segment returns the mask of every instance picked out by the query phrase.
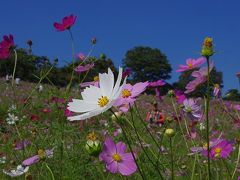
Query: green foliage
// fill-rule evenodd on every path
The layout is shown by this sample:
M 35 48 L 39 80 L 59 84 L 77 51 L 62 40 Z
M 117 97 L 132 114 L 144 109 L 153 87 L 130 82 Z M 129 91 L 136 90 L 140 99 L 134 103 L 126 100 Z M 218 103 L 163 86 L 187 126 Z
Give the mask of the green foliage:
M 228 90 L 228 91 L 225 95 L 224 100 L 235 101 L 240 101 L 240 94 L 238 90 L 236 89 L 232 89 Z
M 155 48 L 155 49 L 148 47 L 143 47 L 139 46 L 132 49 L 128 51 L 127 52 L 123 61 L 124 67 L 128 67 L 132 69 L 132 73 L 131 77 L 133 81 L 133 82 L 148 81 L 153 81 L 161 79 L 167 79 L 171 78 L 170 74 L 172 70 L 172 69 L 165 54 L 163 54 L 160 50 Z

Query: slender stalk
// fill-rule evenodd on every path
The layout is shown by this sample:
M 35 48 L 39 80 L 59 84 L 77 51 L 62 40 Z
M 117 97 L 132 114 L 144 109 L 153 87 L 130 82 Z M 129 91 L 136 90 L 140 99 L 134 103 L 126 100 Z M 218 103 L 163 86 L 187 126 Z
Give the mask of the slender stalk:
M 162 180 L 163 178 L 163 177 L 161 173 L 156 165 L 149 156 L 142 144 L 141 139 L 140 141 L 139 133 L 137 131 L 133 117 L 132 108 L 129 104 L 130 107 L 131 119 L 134 129 L 135 132 L 137 136 L 137 138 L 143 151 L 147 157 L 148 159 L 155 168 L 160 176 L 161 178 Z
M 238 168 L 238 166 L 240 159 L 240 143 L 238 146 L 238 153 L 236 165 L 232 175 L 231 178 L 233 180 L 236 172 Z
M 171 179 L 174 180 L 174 166 L 173 153 L 172 140 L 171 136 L 170 138 L 170 144 L 171 158 L 171 176 L 172 174 Z
M 51 169 L 48 165 L 47 163 L 44 163 L 46 167 L 50 173 L 51 175 L 51 179 L 54 180 L 55 180 L 54 174 L 53 173 Z
M 142 123 L 149 134 L 154 142 L 158 148 L 158 149 L 162 149 L 161 148 L 158 143 L 154 137 L 145 123 L 140 114 L 137 107 L 136 103 L 134 101 L 135 108 L 137 113 L 136 113 L 139 117 Z
M 210 64 L 209 57 L 205 57 L 207 58 L 207 95 L 205 107 L 206 107 L 206 128 L 207 144 L 207 151 L 208 167 L 207 165 L 208 173 L 208 179 L 210 180 L 211 178 L 211 167 L 210 154 L 209 133 L 209 113 L 210 97 Z
M 17 64 L 17 52 L 14 48 L 13 52 L 14 50 L 15 60 L 14 67 L 12 77 L 12 87 L 14 84 L 15 75 Z
M 175 113 L 176 114 L 178 123 L 183 137 L 187 148 L 189 151 L 189 147 L 185 136 L 183 130 L 182 126 L 180 122 L 179 115 L 174 102 L 173 101 L 172 96 L 171 98 L 171 102 L 174 109 Z M 186 126 L 187 132 L 188 130 Z M 189 132 L 188 133 L 189 135 Z
M 72 52 L 72 71 L 70 80 L 68 86 L 67 84 L 66 93 L 68 93 L 71 87 L 73 79 L 74 73 L 74 67 L 75 69 L 74 60 L 75 49 L 74 46 L 74 40 L 73 35 L 70 29 L 69 30 L 71 40 Z
M 123 132 L 123 134 L 126 140 L 129 147 L 131 153 L 137 166 L 137 167 L 142 178 L 142 179 L 146 179 L 146 178 L 142 171 L 141 170 L 139 165 L 137 161 L 134 153 L 131 146 L 129 139 L 128 140 L 127 135 L 124 128 L 123 127 L 120 123 L 118 123 L 121 128 Z M 119 122 L 118 116 L 117 118 L 116 114 L 112 111 L 114 110 L 110 109 L 111 112 L 115 117 Z

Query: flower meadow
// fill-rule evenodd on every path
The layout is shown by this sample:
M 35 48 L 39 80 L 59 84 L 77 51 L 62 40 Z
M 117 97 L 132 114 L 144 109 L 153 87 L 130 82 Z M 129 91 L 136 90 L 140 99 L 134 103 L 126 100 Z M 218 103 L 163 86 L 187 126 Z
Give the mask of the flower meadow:
M 111 68 L 95 77 L 93 81 L 85 81 L 88 74 L 94 67 L 94 59 L 90 58 L 92 48 L 87 56 L 81 53 L 76 55 L 74 51 L 74 35 L 72 30 L 77 20 L 77 16 L 71 15 L 63 18 L 61 22 L 55 22 L 53 26 L 57 33 L 68 33 L 72 43 L 72 50 L 73 62 L 78 61 L 78 66 L 72 66 L 72 71 L 67 87 L 59 88 L 51 84 L 43 84 L 42 81 L 48 77 L 51 67 L 40 75 L 38 83 L 22 82 L 14 76 L 18 65 L 18 55 L 13 35 L 5 35 L 0 43 L 0 57 L 1 61 L 7 61 L 10 56 L 14 57 L 15 61 L 11 78 L 7 77 L 5 82 L 3 77 L 0 81 L 0 126 L 1 139 L 0 154 L 0 179 L 50 179 L 54 180 L 63 179 L 75 180 L 80 179 L 204 179 L 223 179 L 240 180 L 240 107 L 237 103 L 223 100 L 221 96 L 221 89 L 219 85 L 212 86 L 210 75 L 216 61 L 211 60 L 215 53 L 213 38 L 208 37 L 204 39 L 200 49 L 200 57 L 187 59 L 185 65 L 182 61 L 176 71 L 180 73 L 185 71 L 194 70 L 191 75 L 192 79 L 186 86 L 184 92 L 177 89 L 169 90 L 165 96 L 161 96 L 159 89 L 165 86 L 166 82 L 162 80 L 131 83 L 131 69 L 126 67 L 119 67 L 116 73 Z M 203 97 L 190 97 L 189 93 L 194 92 L 198 86 L 206 82 L 206 91 Z M 77 88 L 73 86 L 72 80 L 76 76 L 80 77 Z M 91 41 L 93 48 L 97 42 L 95 37 Z M 155 95 L 148 93 L 149 90 L 153 91 Z M 29 41 L 29 47 L 33 43 Z

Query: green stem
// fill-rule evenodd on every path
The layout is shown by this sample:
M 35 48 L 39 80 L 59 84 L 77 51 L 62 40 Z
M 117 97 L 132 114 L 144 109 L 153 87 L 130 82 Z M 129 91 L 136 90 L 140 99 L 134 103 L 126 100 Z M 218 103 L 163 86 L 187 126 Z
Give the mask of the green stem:
M 123 132 L 123 134 L 126 140 L 129 147 L 131 153 L 137 166 L 137 167 L 142 178 L 142 179 L 146 179 L 146 178 L 141 169 L 140 168 L 140 167 L 137 161 L 134 153 L 131 146 L 129 139 L 128 140 L 127 135 L 125 131 L 125 130 L 121 124 L 122 123 L 118 123 L 121 128 Z M 118 117 L 116 115 L 113 111 L 114 110 L 110 109 L 111 113 L 114 115 L 117 120 L 118 121 L 119 121 Z
M 162 180 L 163 178 L 163 177 L 161 173 L 158 168 L 149 156 L 142 144 L 141 139 L 140 141 L 139 133 L 137 131 L 133 117 L 132 108 L 130 105 L 131 104 L 129 104 L 131 116 L 131 120 L 134 128 L 134 130 L 137 136 L 137 138 L 143 151 L 147 157 L 148 159 L 155 168 L 157 171 L 161 178 Z
M 172 138 L 170 138 L 170 144 L 171 158 L 171 172 L 172 178 L 170 179 L 174 180 L 174 166 L 173 153 L 172 140 Z
M 50 173 L 51 175 L 51 179 L 54 180 L 55 180 L 54 174 L 53 173 L 51 169 L 48 165 L 47 163 L 44 163 L 46 167 Z
M 235 168 L 231 177 L 231 179 L 233 179 L 238 168 L 238 166 L 240 159 L 240 145 L 239 143 L 238 149 L 238 153 L 237 160 Z
M 12 77 L 12 87 L 14 84 L 15 75 L 17 64 L 17 51 L 14 49 L 15 60 L 13 72 Z
M 207 144 L 207 153 L 208 165 L 207 169 L 208 167 L 208 179 L 210 180 L 211 178 L 211 167 L 210 154 L 209 133 L 209 113 L 210 97 L 210 64 L 209 57 L 205 57 L 207 58 L 207 90 L 206 107 L 206 128 Z

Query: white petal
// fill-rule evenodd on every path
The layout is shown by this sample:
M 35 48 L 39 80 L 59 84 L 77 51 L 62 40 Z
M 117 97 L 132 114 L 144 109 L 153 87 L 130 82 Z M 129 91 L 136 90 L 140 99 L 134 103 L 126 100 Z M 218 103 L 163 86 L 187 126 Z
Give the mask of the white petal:
M 119 72 L 118 77 L 113 90 L 112 93 L 111 97 L 118 91 L 122 78 L 122 69 L 123 68 L 119 67 Z
M 93 86 L 92 86 L 85 88 L 83 92 L 81 93 L 83 100 L 84 100 L 90 103 L 97 103 L 98 99 L 98 98 L 102 96 L 101 89 L 97 87 Z
M 70 121 L 81 120 L 84 120 L 90 118 L 99 114 L 102 112 L 99 108 L 98 110 L 93 111 L 81 114 L 81 115 L 73 116 L 66 118 Z
M 113 89 L 114 81 L 114 77 L 113 73 L 109 67 L 108 71 L 108 75 L 107 73 L 99 74 L 99 82 L 100 88 L 102 92 L 103 95 L 109 97 L 111 94 Z
M 73 112 L 75 112 L 79 113 L 84 112 L 91 111 L 99 107 L 98 106 L 97 101 L 96 104 L 91 103 L 87 103 L 89 102 L 83 100 L 73 99 L 73 102 L 69 102 L 68 104 L 68 108 L 67 109 Z

